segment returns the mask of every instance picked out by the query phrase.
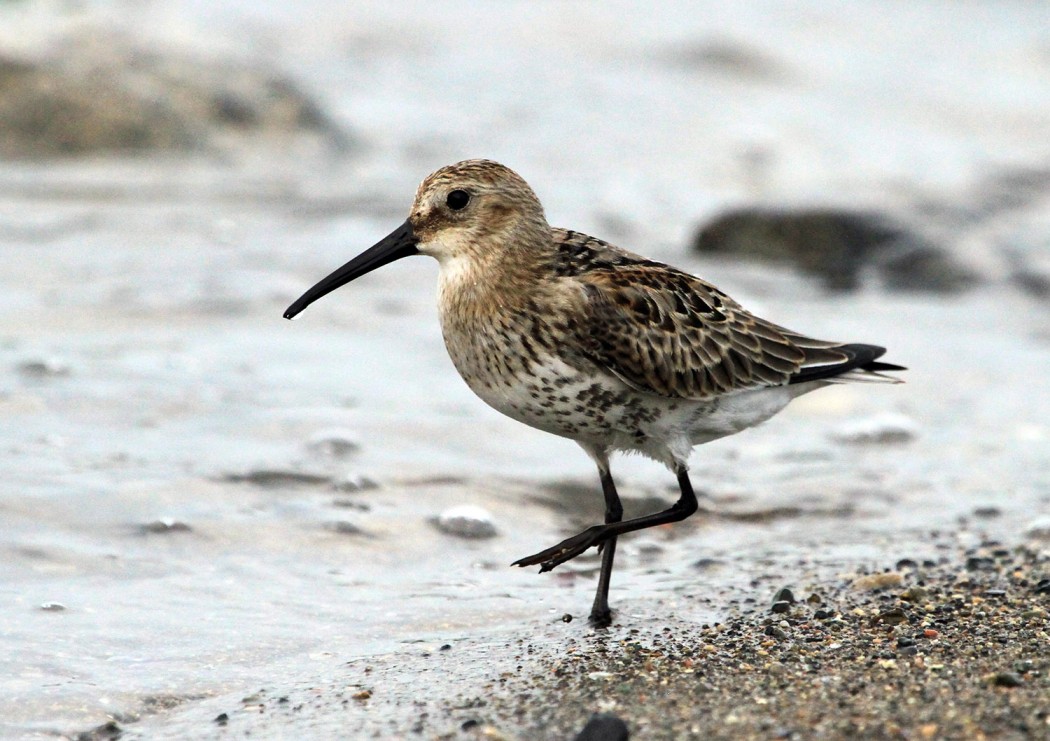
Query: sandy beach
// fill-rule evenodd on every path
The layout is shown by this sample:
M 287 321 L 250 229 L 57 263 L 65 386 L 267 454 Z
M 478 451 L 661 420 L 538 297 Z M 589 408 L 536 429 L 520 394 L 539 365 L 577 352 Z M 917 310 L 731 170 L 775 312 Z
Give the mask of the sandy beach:
M 304 738 L 573 739 L 596 711 L 622 718 L 634 739 L 1050 738 L 1050 397 L 1042 380 L 1050 363 L 1050 29 L 1045 8 L 1027 3 L 840 5 L 832 3 L 671 4 L 644 11 L 628 3 L 309 3 L 271 7 L 242 2 L 26 2 L 0 2 L 0 437 L 6 464 L 0 483 L 0 738 Z M 603 503 L 593 465 L 574 444 L 505 419 L 473 396 L 448 361 L 435 314 L 435 264 L 406 259 L 351 285 L 289 323 L 280 314 L 304 289 L 402 223 L 420 178 L 439 166 L 470 156 L 506 161 L 536 188 L 552 224 L 580 230 L 706 277 L 755 312 L 813 336 L 886 345 L 888 360 L 910 367 L 903 386 L 837 386 L 803 397 L 768 424 L 695 450 L 690 470 L 703 510 L 686 522 L 622 538 L 612 588 L 614 626 L 596 633 L 585 623 L 599 563 L 593 552 L 542 575 L 509 564 L 601 520 Z M 612 462 L 629 517 L 665 508 L 676 496 L 674 477 L 654 462 L 626 456 Z M 482 510 L 471 523 L 453 522 L 464 505 Z

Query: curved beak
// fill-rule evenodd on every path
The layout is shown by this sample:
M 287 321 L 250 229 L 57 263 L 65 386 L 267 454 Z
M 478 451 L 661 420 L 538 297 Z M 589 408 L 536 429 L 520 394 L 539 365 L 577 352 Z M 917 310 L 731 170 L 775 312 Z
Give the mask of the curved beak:
M 313 286 L 287 308 L 283 316 L 287 319 L 291 319 L 312 303 L 345 284 L 393 261 L 412 255 L 418 254 L 417 241 L 410 222 L 406 220 L 402 225 L 378 243 L 333 272 Z

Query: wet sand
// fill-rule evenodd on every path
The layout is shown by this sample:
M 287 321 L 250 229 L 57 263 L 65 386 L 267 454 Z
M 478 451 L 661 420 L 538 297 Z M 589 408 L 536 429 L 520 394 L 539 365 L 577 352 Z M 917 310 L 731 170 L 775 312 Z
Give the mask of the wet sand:
M 3 162 L 0 183 L 0 427 L 7 469 L 0 479 L 0 647 L 0 736 L 12 738 L 231 738 L 570 738 L 596 710 L 623 717 L 636 738 L 1046 738 L 1050 521 L 1050 399 L 1040 384 L 1050 360 L 1050 309 L 1038 279 L 1050 248 L 1045 38 L 1034 8 L 980 3 L 971 15 L 926 2 L 911 4 L 894 28 L 879 11 L 811 3 L 803 16 L 770 2 L 728 17 L 720 5 L 692 9 L 687 29 L 673 13 L 558 6 L 564 15 L 536 18 L 527 2 L 436 17 L 417 3 L 362 6 L 317 1 L 295 18 L 247 4 L 173 4 L 171 30 L 119 4 L 68 12 L 17 3 L 1 7 L 0 41 L 22 49 L 93 23 L 185 51 L 232 49 L 293 76 L 347 132 L 348 152 L 288 150 L 263 143 L 200 154 Z M 419 178 L 437 165 L 479 154 L 505 160 L 537 187 L 552 222 L 585 230 L 707 277 L 756 312 L 815 336 L 886 344 L 889 360 L 911 367 L 903 387 L 833 387 L 801 399 L 767 425 L 697 450 L 691 472 L 706 511 L 682 524 L 622 539 L 611 592 L 617 624 L 598 634 L 585 625 L 598 563 L 592 553 L 543 576 L 507 564 L 598 521 L 603 507 L 593 466 L 574 445 L 503 419 L 472 396 L 447 360 L 434 312 L 434 264 L 403 260 L 286 323 L 280 313 L 302 290 L 400 223 Z M 834 294 L 792 269 L 691 252 L 691 234 L 724 206 L 800 204 L 877 208 L 926 229 L 982 279 L 974 289 L 950 295 L 889 291 L 864 270 L 859 291 Z M 629 514 L 652 511 L 674 500 L 674 477 L 646 460 L 617 457 L 613 466 Z M 495 536 L 469 539 L 439 530 L 434 519 L 463 504 L 484 508 Z M 852 587 L 859 576 L 894 572 L 880 591 Z M 786 586 L 798 601 L 773 614 L 772 598 Z M 580 45 L 582 27 L 607 28 L 602 40 Z M 271 44 L 244 41 L 249 27 Z M 502 84 L 511 68 L 523 87 Z M 480 30 L 464 47 L 464 25 Z

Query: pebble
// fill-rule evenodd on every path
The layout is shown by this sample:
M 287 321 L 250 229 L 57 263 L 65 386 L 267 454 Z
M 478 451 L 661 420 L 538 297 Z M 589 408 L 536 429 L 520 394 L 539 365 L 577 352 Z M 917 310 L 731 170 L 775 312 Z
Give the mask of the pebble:
M 1050 516 L 1041 516 L 1033 519 L 1024 532 L 1025 537 L 1034 540 L 1050 540 Z
M 621 718 L 609 713 L 593 714 L 588 722 L 573 741 L 628 741 L 630 734 L 627 724 Z
M 495 537 L 498 533 L 492 517 L 486 509 L 473 505 L 459 505 L 450 508 L 441 513 L 433 522 L 440 531 L 453 536 L 472 539 L 481 539 Z
M 774 604 L 781 601 L 786 602 L 789 604 L 796 604 L 796 599 L 791 589 L 787 587 L 783 587 L 777 591 L 773 599 Z
M 306 444 L 307 449 L 315 454 L 333 458 L 341 458 L 351 455 L 361 448 L 352 431 L 340 428 L 319 431 L 310 437 Z
M 191 532 L 192 528 L 187 524 L 173 518 L 161 518 L 145 524 L 140 527 L 141 532 L 145 534 L 165 534 L 181 532 Z
M 789 612 L 790 610 L 791 603 L 785 600 L 778 600 L 773 603 L 771 607 L 771 611 L 776 614 L 784 614 Z
M 59 612 L 64 611 L 67 609 L 65 605 L 61 603 L 52 601 L 48 601 L 40 604 L 39 609 L 51 612 Z
M 64 377 L 71 375 L 72 370 L 70 364 L 63 359 L 53 357 L 49 358 L 42 358 L 24 361 L 16 366 L 17 371 L 27 377 L 38 379 Z
M 111 720 L 88 731 L 82 732 L 76 736 L 78 741 L 114 741 L 120 738 L 124 733 L 124 729 L 115 721 Z
M 1021 686 L 1024 683 L 1020 676 L 1012 672 L 1000 672 L 993 675 L 992 682 L 995 686 L 1012 688 Z
M 871 619 L 873 624 L 880 623 L 891 625 L 897 625 L 908 621 L 908 615 L 900 608 L 894 608 L 881 612 Z
M 917 437 L 918 427 L 914 421 L 904 415 L 888 413 L 849 422 L 831 433 L 831 437 L 838 442 L 852 445 L 895 444 L 909 442 Z
M 903 580 L 903 576 L 898 572 L 880 572 L 880 573 L 864 575 L 855 578 L 851 584 L 852 588 L 859 591 L 869 591 L 899 586 Z
M 900 593 L 899 598 L 906 601 L 914 603 L 920 602 L 926 600 L 929 595 L 929 591 L 920 586 L 916 585 L 912 586 Z
M 364 530 L 349 521 L 341 520 L 326 523 L 325 527 L 330 531 L 342 535 L 362 535 L 366 534 Z

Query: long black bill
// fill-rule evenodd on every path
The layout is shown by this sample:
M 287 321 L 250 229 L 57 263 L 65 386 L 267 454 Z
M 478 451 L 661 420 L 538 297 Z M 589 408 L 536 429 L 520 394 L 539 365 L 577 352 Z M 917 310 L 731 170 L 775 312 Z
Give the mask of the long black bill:
M 406 220 L 402 225 L 378 243 L 333 272 L 308 290 L 287 308 L 283 316 L 290 320 L 312 303 L 345 284 L 393 261 L 419 253 L 416 247 L 417 241 L 410 222 Z

